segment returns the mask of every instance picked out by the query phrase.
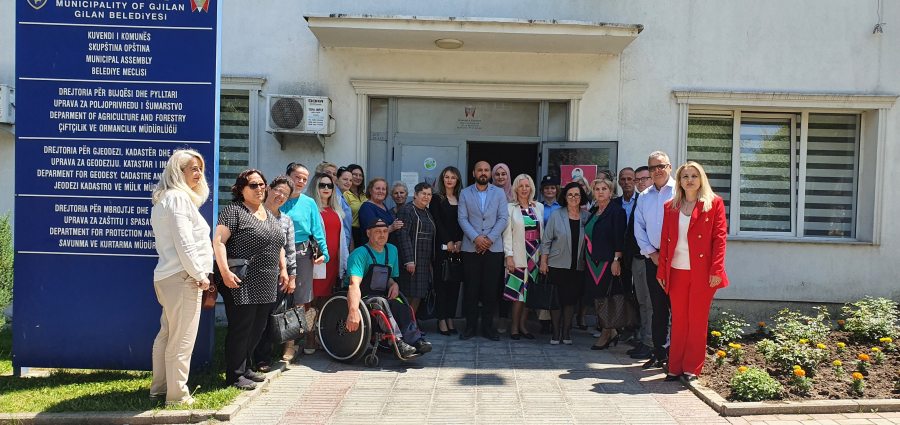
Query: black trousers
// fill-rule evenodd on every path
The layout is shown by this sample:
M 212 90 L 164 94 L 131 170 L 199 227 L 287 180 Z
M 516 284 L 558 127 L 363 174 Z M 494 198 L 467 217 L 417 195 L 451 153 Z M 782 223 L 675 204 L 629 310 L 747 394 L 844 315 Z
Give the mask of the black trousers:
M 262 333 L 258 343 L 252 353 L 252 361 L 257 365 L 264 362 L 269 364 L 270 362 L 273 349 L 273 344 L 270 338 L 271 327 L 266 317 L 266 327 Z M 275 303 L 270 304 L 271 308 L 269 314 L 273 314 L 282 308 L 282 302 L 287 295 L 288 299 L 288 306 L 293 306 L 293 294 L 284 294 L 279 284 L 277 291 L 277 297 Z M 249 365 L 253 365 L 254 363 L 248 363 Z
M 438 320 L 450 319 L 455 318 L 459 299 L 460 282 L 443 282 L 443 261 L 449 257 L 449 252 L 442 250 L 437 250 L 435 259 L 432 263 L 433 271 L 433 286 L 436 294 L 435 307 L 435 315 Z
M 272 308 L 273 303 L 259 304 L 235 305 L 231 292 L 228 288 L 222 288 L 221 293 L 223 298 L 226 315 L 228 322 L 225 346 L 226 384 L 235 384 L 239 377 L 244 375 L 250 366 L 249 360 L 251 353 L 257 346 L 267 324 L 268 316 Z
M 463 252 L 464 274 L 464 311 L 467 329 L 477 329 L 478 319 L 478 301 L 482 301 L 481 322 L 482 328 L 486 330 L 491 329 L 494 314 L 496 313 L 498 288 L 503 268 L 503 252 L 488 252 L 481 254 L 477 253 Z
M 658 269 L 658 266 L 648 257 L 645 262 L 648 287 L 652 305 L 652 314 L 651 331 L 653 344 L 656 350 L 656 356 L 661 358 L 666 357 L 667 349 L 664 347 L 668 341 L 670 310 L 670 299 L 656 278 Z

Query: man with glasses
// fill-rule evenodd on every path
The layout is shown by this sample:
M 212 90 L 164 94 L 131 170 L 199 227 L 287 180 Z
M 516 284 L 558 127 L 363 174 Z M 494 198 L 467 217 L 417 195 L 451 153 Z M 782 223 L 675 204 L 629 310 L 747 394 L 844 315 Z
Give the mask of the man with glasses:
M 653 184 L 640 194 L 634 216 L 634 234 L 641 254 L 648 258 L 644 261 L 646 268 L 645 276 L 652 307 L 651 330 L 654 352 L 643 368 L 662 367 L 668 359 L 667 348 L 670 308 L 668 295 L 655 279 L 658 267 L 660 242 L 663 222 L 665 203 L 673 198 L 675 191 L 675 182 L 671 177 L 672 167 L 668 155 L 660 150 L 649 154 L 648 167 Z

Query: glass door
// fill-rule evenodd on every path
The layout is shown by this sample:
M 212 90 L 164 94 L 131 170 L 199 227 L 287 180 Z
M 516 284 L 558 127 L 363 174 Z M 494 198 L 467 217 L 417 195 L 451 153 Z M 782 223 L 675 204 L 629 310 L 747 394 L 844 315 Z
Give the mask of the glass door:
M 393 158 L 393 181 L 401 180 L 407 183 L 410 197 L 412 196 L 415 184 L 426 181 L 434 187 L 441 171 L 448 166 L 454 166 L 460 169 L 462 174 L 465 175 L 465 156 L 466 140 L 458 137 L 428 136 L 418 136 L 399 134 L 395 138 L 396 146 Z M 390 205 L 393 206 L 393 201 L 389 201 Z
M 611 141 L 599 142 L 543 142 L 542 147 L 542 154 L 541 177 L 548 175 L 560 176 L 561 187 L 582 176 L 588 185 L 596 176 L 598 172 L 608 170 L 615 180 L 616 176 L 617 154 L 617 142 Z

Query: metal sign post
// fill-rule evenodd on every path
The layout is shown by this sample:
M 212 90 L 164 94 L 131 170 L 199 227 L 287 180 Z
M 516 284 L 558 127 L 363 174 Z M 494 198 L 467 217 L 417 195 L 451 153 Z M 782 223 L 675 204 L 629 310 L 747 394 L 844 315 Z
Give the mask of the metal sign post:
M 151 192 L 173 149 L 190 146 L 205 157 L 207 178 L 215 194 L 218 132 L 221 1 L 191 0 L 147 1 L 16 0 L 16 49 L 17 113 L 15 191 L 15 264 L 13 366 L 151 370 L 151 347 L 159 326 L 160 309 L 153 287 L 153 270 L 158 260 L 150 222 Z M 214 315 L 204 310 L 193 359 L 196 367 L 210 362 L 212 352 Z M 214 200 L 200 208 L 204 216 L 213 225 Z

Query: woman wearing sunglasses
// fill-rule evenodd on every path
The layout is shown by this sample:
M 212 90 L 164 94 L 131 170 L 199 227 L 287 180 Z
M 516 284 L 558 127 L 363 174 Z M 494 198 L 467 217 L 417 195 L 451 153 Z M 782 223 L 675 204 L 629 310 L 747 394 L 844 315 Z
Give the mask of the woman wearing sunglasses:
M 309 196 L 315 201 L 323 222 L 328 251 L 328 256 L 333 260 L 325 263 L 325 276 L 314 276 L 313 285 L 314 304 L 317 312 L 325 300 L 332 294 L 332 288 L 337 285 L 346 268 L 346 261 L 349 254 L 344 235 L 351 230 L 345 228 L 343 222 L 344 214 L 341 208 L 339 199 L 340 195 L 335 195 L 337 190 L 334 181 L 330 175 L 322 173 L 314 175 L 310 182 Z M 305 355 L 314 353 L 315 346 L 309 337 L 304 350 Z
M 296 287 L 294 293 L 294 302 L 298 305 L 305 305 L 307 310 L 313 308 L 312 302 L 314 298 L 313 289 L 313 273 L 314 265 L 329 261 L 328 246 L 318 206 L 312 198 L 303 193 L 308 181 L 309 169 L 300 164 L 292 163 L 287 166 L 286 174 L 294 181 L 294 191 L 292 195 L 279 210 L 291 218 L 294 224 L 296 249 Z M 315 240 L 321 250 L 322 254 L 314 258 L 312 240 Z M 312 343 L 308 342 L 307 347 Z

